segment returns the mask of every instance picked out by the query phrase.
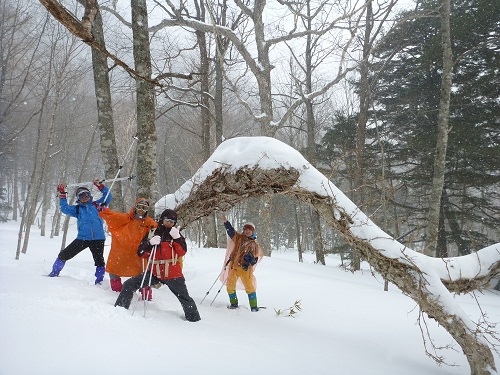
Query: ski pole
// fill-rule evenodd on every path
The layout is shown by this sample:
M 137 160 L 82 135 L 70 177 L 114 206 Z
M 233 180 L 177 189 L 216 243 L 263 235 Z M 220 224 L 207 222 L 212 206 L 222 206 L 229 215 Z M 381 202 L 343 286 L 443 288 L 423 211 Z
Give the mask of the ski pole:
M 122 181 L 127 180 L 131 180 L 135 178 L 135 176 L 131 175 L 132 176 L 118 178 L 112 179 L 105 179 L 99 180 L 100 183 L 107 182 Z M 84 185 L 88 185 L 93 184 L 93 181 L 89 181 L 87 182 L 81 182 L 69 184 L 67 186 L 68 188 L 73 187 L 81 186 Z
M 151 259 L 153 258 L 153 253 L 156 253 L 156 244 L 153 248 L 154 252 L 152 251 L 149 256 L 148 261 L 146 268 L 146 270 L 143 274 L 139 290 L 143 287 L 146 275 L 147 272 L 151 263 Z M 134 315 L 137 303 L 139 297 L 135 300 L 134 305 L 132 311 L 132 315 Z
M 146 293 L 143 297 L 144 303 L 144 310 L 143 317 L 147 316 L 146 315 L 146 307 L 147 299 L 149 295 L 151 288 L 151 284 L 153 273 L 151 269 L 150 271 L 149 280 L 147 290 L 146 288 Z M 155 258 L 157 247 L 157 245 L 155 245 L 153 249 L 153 255 L 152 259 L 156 259 Z
M 215 300 L 218 296 L 221 290 L 224 286 L 226 283 L 228 278 L 226 278 L 221 286 L 217 292 L 217 293 L 214 298 L 210 304 L 211 307 L 212 305 L 213 304 Z
M 225 270 L 230 261 L 230 259 L 228 259 L 228 260 L 219 274 L 208 291 L 206 293 L 203 299 L 201 300 L 200 305 L 203 303 L 206 298 L 217 281 Z
M 111 191 L 115 181 L 118 177 L 122 168 L 123 168 L 124 163 L 133 146 L 135 141 L 139 139 L 138 138 L 136 134 L 133 138 L 133 141 L 130 146 L 126 154 L 123 159 L 122 163 L 119 167 L 117 172 L 115 178 L 112 183 L 103 201 L 104 206 Z

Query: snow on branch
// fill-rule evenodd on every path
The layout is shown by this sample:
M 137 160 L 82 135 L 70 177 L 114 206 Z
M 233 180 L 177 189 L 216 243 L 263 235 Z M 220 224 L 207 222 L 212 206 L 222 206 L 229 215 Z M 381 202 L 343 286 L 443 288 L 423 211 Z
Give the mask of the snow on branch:
M 496 371 L 490 343 L 486 338 L 489 332 L 478 327 L 460 307 L 450 292 L 467 292 L 483 287 L 500 272 L 500 244 L 493 245 L 476 253 L 461 257 L 441 259 L 428 257 L 403 245 L 386 233 L 375 224 L 329 180 L 308 162 L 298 151 L 275 139 L 266 137 L 240 137 L 223 142 L 197 172 L 173 194 L 163 197 L 156 205 L 156 211 L 160 212 L 165 208 L 175 208 L 184 226 L 216 210 L 226 211 L 241 201 L 251 197 L 269 194 L 287 194 L 312 205 L 325 221 L 342 235 L 358 254 L 372 266 L 374 270 L 393 283 L 406 295 L 413 299 L 421 310 L 447 330 L 461 347 L 469 362 L 472 375 L 490 374 Z

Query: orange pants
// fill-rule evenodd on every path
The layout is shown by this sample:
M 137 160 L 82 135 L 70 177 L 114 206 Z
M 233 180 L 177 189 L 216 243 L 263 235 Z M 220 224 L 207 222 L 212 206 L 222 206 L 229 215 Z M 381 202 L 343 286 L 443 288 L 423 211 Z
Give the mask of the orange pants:
M 253 280 L 253 271 L 251 265 L 246 272 L 240 265 L 235 268 L 231 268 L 229 272 L 228 278 L 226 284 L 228 294 L 234 293 L 236 290 L 236 285 L 238 278 L 240 278 L 245 288 L 246 293 L 248 294 L 256 292 L 256 289 Z

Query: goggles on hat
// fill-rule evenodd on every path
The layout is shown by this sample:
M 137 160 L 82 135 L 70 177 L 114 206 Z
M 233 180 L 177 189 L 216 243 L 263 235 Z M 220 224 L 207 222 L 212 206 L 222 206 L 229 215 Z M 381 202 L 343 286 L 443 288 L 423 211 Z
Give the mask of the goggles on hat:
M 145 203 L 140 202 L 135 205 L 135 209 L 138 210 L 148 211 L 149 209 L 149 205 L 146 203 Z
M 89 197 L 88 198 L 92 197 L 91 196 L 91 194 L 87 191 L 83 191 L 78 194 L 78 199 Z

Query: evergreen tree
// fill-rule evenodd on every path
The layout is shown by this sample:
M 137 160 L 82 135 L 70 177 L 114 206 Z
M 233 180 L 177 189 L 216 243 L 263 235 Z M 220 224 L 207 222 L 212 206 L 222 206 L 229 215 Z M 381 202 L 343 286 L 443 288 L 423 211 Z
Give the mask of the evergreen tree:
M 447 225 L 443 227 L 443 239 L 455 243 L 459 252 L 465 254 L 498 240 L 494 228 L 498 226 L 498 207 L 500 176 L 500 113 L 498 102 L 500 91 L 498 54 L 500 29 L 494 0 L 454 1 L 451 15 L 453 48 L 455 59 L 450 114 L 450 127 L 445 182 L 441 209 Z M 426 198 L 432 177 L 442 63 L 439 34 L 439 17 L 415 17 L 392 30 L 375 50 L 378 61 L 372 68 L 372 72 L 377 72 L 377 85 L 374 89 L 374 98 L 377 118 L 380 122 L 386 139 L 390 139 L 387 150 L 393 174 L 410 189 L 412 196 L 413 216 L 410 220 L 417 225 L 422 213 L 426 211 Z M 431 14 L 440 4 L 435 1 L 424 1 L 421 6 Z M 392 59 L 387 58 L 398 51 Z
M 8 204 L 6 194 L 6 189 L 4 188 L 0 188 L 0 222 L 7 222 L 9 213 L 12 211 L 12 207 Z

